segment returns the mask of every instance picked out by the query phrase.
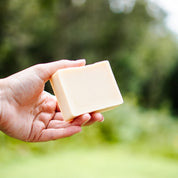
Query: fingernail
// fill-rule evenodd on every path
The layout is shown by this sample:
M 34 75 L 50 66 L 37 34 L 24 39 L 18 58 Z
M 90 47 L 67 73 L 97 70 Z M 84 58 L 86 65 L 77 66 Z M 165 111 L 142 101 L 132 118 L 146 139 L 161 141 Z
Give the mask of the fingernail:
M 80 130 L 79 133 L 82 132 L 82 128 L 80 126 Z
M 99 122 L 103 122 L 104 120 L 104 118 L 102 114 L 100 113 L 96 113 L 96 115 L 94 115 L 98 118 L 97 121 Z M 99 119 L 100 118 L 102 119 Z
M 77 59 L 78 62 L 86 62 L 86 60 L 84 59 Z
M 101 120 L 98 121 L 100 122 L 104 122 L 104 118 L 103 115 Z
M 100 122 L 104 122 L 104 118 L 103 116 Z
M 81 125 L 84 126 L 91 118 L 92 117 L 88 114 L 84 117 L 88 117 L 88 119 Z

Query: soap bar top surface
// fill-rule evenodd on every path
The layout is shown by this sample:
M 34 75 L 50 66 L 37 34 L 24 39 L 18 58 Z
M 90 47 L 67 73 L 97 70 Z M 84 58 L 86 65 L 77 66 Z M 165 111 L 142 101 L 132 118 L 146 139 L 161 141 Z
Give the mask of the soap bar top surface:
M 61 69 L 56 72 L 53 76 L 51 80 L 55 95 L 57 96 L 58 102 L 65 120 L 68 120 L 85 113 L 88 113 L 96 111 L 103 111 L 114 107 L 119 105 L 123 103 L 123 100 L 116 82 L 109 63 L 108 61 L 104 61 L 88 65 L 81 67 L 77 67 Z

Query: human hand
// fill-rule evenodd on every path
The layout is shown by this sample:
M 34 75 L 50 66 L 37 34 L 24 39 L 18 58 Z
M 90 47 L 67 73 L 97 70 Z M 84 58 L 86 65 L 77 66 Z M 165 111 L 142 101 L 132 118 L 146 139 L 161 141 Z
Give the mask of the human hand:
M 86 125 L 90 125 L 97 121 L 103 121 L 103 117 L 100 113 L 84 114 L 76 118 L 71 122 L 64 121 L 57 103 L 56 97 L 47 92 L 44 91 L 45 84 L 55 72 L 59 69 L 70 67 L 76 67 L 85 65 L 85 60 L 78 60 L 74 61 L 64 60 L 43 64 L 40 64 L 33 66 L 15 74 L 8 77 L 0 80 L 0 130 L 8 135 L 13 137 L 24 141 L 35 142 L 54 140 L 61 138 L 67 137 L 77 133 L 81 131 L 81 126 Z

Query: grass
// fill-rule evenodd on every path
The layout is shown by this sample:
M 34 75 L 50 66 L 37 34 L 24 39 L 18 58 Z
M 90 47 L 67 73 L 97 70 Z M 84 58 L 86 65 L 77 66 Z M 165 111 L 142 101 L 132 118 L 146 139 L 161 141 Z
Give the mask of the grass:
M 26 143 L 18 141 L 0 133 L 0 178 L 53 178 L 178 178 L 178 124 L 178 120 L 165 111 L 146 110 L 130 102 L 125 102 L 125 104 L 120 106 L 118 109 L 105 113 L 105 122 L 95 124 L 91 127 L 83 128 L 83 132 L 75 136 L 57 141 L 42 143 Z
M 0 177 L 5 178 L 37 178 L 41 177 L 46 178 L 107 178 L 167 178 L 178 178 L 178 161 L 160 157 L 156 157 L 139 153 L 134 153 L 119 147 L 103 147 L 101 148 L 93 149 L 77 149 L 58 151 L 52 154 L 42 155 L 35 156 L 35 155 L 20 157 L 15 159 L 10 162 L 4 164 L 0 162 Z

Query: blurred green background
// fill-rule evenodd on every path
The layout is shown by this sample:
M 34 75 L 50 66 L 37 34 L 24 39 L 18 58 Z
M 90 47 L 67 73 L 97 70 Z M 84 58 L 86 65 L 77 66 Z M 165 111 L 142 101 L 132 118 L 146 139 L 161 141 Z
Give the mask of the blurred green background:
M 82 133 L 65 139 L 43 143 L 27 143 L 16 140 L 0 133 L 0 177 L 5 178 L 37 177 L 68 178 L 116 178 L 120 177 L 129 178 L 178 178 L 178 75 L 178 42 L 175 34 L 171 33 L 164 24 L 166 13 L 155 4 L 147 0 L 129 0 L 123 4 L 123 0 L 119 0 L 119 5 L 116 4 L 116 0 L 34 0 L 0 0 L 0 78 L 3 78 L 35 64 L 63 59 L 74 59 L 85 58 L 88 64 L 104 60 L 109 60 L 124 99 L 125 103 L 114 110 L 104 113 L 105 121 L 83 129 Z M 52 92 L 48 82 L 45 89 Z

